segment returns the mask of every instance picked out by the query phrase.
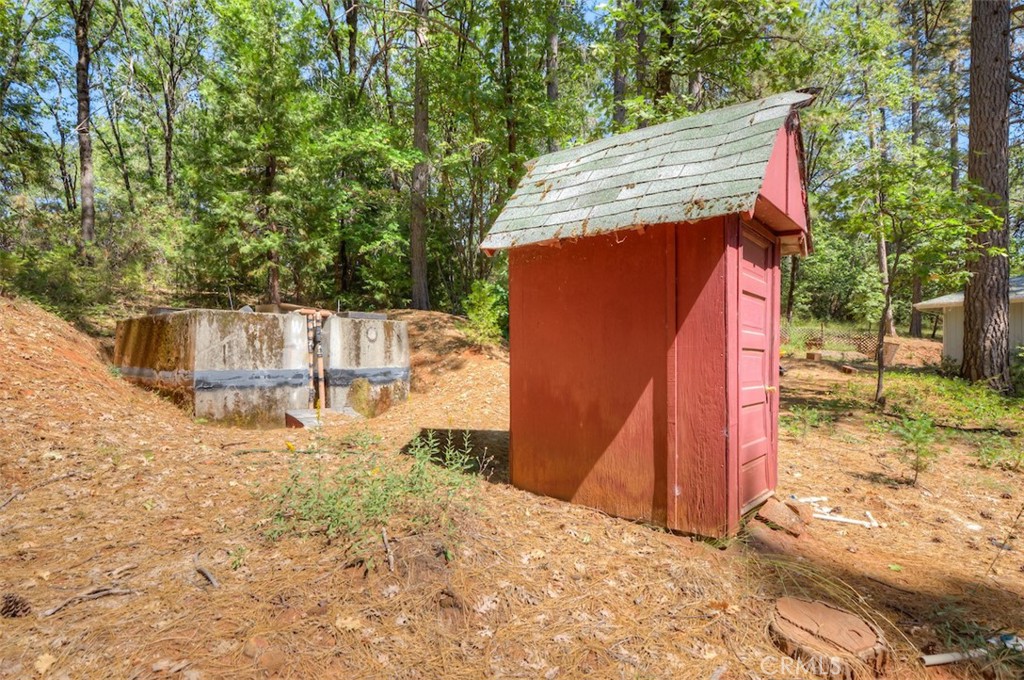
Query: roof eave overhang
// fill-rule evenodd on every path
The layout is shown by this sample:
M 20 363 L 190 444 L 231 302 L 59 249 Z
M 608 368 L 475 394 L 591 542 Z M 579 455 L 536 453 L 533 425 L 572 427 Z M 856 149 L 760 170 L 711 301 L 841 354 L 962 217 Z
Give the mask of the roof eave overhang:
M 804 228 L 785 212 L 764 196 L 759 194 L 755 201 L 753 210 L 747 213 L 748 218 L 756 219 L 770 229 L 779 239 L 781 256 L 794 255 L 807 256 L 812 250 L 812 245 L 809 230 Z
M 952 308 L 960 308 L 964 306 L 963 300 L 949 301 L 936 301 L 927 300 L 913 305 L 913 308 L 919 311 L 939 311 Z M 1009 298 L 1009 304 L 1024 303 L 1024 296 L 1020 295 L 1011 295 Z

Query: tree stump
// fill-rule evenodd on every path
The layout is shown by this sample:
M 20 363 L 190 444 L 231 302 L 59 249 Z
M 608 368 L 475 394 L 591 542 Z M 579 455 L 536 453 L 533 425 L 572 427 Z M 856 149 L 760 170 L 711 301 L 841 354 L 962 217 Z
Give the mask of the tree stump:
M 782 651 L 799 662 L 804 670 L 831 680 L 854 680 L 884 673 L 890 658 L 889 648 L 880 629 L 857 616 L 823 602 L 784 597 L 777 601 L 769 629 L 773 641 Z

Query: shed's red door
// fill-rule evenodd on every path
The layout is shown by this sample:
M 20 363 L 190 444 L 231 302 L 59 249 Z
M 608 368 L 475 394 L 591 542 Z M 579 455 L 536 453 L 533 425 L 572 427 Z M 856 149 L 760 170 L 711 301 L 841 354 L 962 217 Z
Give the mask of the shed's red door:
M 742 224 L 740 236 L 738 325 L 739 329 L 738 356 L 738 427 L 739 497 L 740 513 L 744 512 L 764 498 L 773 487 L 775 464 L 775 402 L 773 395 L 777 381 L 773 374 L 774 330 L 774 243 Z

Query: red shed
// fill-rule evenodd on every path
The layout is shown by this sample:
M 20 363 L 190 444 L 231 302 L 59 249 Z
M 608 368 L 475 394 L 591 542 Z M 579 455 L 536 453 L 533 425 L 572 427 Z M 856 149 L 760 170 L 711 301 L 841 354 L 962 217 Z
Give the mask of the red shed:
M 509 249 L 511 373 L 510 481 L 523 489 L 601 509 L 607 513 L 710 537 L 735 532 L 741 515 L 773 494 L 777 477 L 777 446 L 780 255 L 808 252 L 809 230 L 798 110 L 810 104 L 814 95 L 791 92 L 625 133 L 541 157 L 534 162 L 481 246 L 486 251 Z

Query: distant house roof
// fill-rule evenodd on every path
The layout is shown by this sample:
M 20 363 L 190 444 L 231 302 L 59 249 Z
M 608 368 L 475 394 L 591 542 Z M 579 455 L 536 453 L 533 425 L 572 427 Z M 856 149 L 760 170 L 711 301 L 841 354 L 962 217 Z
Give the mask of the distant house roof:
M 596 235 L 639 226 L 675 222 L 692 222 L 740 212 L 753 212 L 779 130 L 793 111 L 811 103 L 814 94 L 790 92 L 706 112 L 660 125 L 639 129 L 540 157 L 527 165 L 528 171 L 480 247 L 485 250 L 498 250 L 559 239 Z
M 954 307 L 961 307 L 964 303 L 964 292 L 957 292 L 917 303 L 914 307 L 920 310 L 930 310 Z M 1010 296 L 1010 302 L 1024 301 L 1024 276 L 1018 276 L 1009 278 Z

